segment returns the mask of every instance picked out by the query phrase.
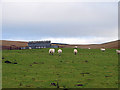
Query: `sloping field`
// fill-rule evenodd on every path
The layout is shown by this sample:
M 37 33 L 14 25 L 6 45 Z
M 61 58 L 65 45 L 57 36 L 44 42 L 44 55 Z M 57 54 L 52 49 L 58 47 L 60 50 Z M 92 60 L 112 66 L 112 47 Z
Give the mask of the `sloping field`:
M 23 46 L 28 46 L 28 42 L 15 41 L 10 41 L 2 40 L 2 46 L 9 46 L 14 45 L 19 47 L 20 45 L 20 47 L 22 46 L 25 47 Z
M 76 55 L 73 54 L 73 49 L 71 48 L 63 48 L 63 52 L 61 56 L 58 55 L 57 52 L 53 55 L 49 55 L 48 52 L 48 48 L 44 49 L 40 49 L 24 50 L 3 50 L 2 59 L 2 84 L 3 88 L 117 88 L 118 86 L 118 56 L 116 53 L 115 49 L 108 49 L 104 52 L 102 52 L 98 49 L 78 49 L 78 54 Z M 56 51 L 58 50 L 57 48 Z
M 2 41 L 2 47 L 0 44 L 0 48 L 1 46 L 3 50 L 6 49 L 10 49 L 10 47 L 13 48 L 19 47 L 17 48 L 21 47 L 25 47 L 28 46 L 28 42 L 15 41 L 11 41 L 4 40 L 0 41 L 1 43 Z
M 116 41 L 115 41 L 102 44 L 100 46 L 107 48 L 117 48 L 115 49 L 120 48 L 120 40 Z
M 76 44 L 72 45 L 58 45 L 62 48 L 75 48 L 73 47 L 78 46 L 78 48 L 90 48 L 95 49 L 104 47 L 102 48 L 109 48 L 116 49 L 120 48 L 120 40 L 117 41 L 114 41 L 106 43 L 100 44 L 94 44 L 82 45 L 78 44 L 74 45 Z

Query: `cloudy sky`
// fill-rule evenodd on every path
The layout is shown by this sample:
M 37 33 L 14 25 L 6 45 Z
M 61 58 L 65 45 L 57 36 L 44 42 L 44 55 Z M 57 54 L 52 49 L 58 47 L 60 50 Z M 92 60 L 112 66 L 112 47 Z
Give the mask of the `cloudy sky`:
M 118 2 L 53 2 L 31 2 L 8 2 L 7 1 L 3 3 L 2 4 L 2 39 L 5 40 L 23 41 L 40 40 L 51 40 L 53 44 L 54 43 L 59 43 L 78 44 L 94 44 L 107 42 L 117 40 L 118 38 Z

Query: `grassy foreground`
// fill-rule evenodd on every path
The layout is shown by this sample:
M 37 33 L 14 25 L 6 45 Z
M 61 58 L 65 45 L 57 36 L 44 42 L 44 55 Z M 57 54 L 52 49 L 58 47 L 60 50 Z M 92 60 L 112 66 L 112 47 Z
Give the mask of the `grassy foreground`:
M 56 87 L 63 88 L 117 88 L 118 86 L 118 56 L 116 53 L 115 49 L 108 49 L 104 52 L 102 52 L 98 49 L 89 49 L 91 50 L 85 49 L 78 49 L 78 54 L 76 55 L 73 54 L 73 49 L 71 48 L 62 48 L 63 52 L 61 56 L 58 55 L 56 51 L 53 56 L 49 55 L 48 51 L 49 49 L 47 47 L 46 49 L 42 49 L 24 50 L 3 50 L 2 55 L 2 87 L 5 88 L 58 88 Z M 9 64 L 4 62 L 7 60 L 11 61 L 12 63 Z M 18 64 L 13 64 L 13 62 L 18 62 L 16 63 Z M 55 50 L 57 51 L 58 49 Z

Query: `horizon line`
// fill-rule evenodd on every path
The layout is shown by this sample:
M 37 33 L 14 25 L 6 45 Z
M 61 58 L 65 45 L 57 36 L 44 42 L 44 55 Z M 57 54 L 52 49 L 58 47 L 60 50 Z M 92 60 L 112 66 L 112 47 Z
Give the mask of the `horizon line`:
M 64 43 L 60 43 L 58 44 L 62 44 L 75 45 L 92 45 L 97 44 L 99 43 L 87 44 L 72 44 Z M 19 40 L 0 40 L 1 41 L 12 41 L 25 42 L 29 42 L 31 41 Z M 111 43 L 109 42 L 119 41 L 120 39 L 116 39 L 118 40 L 114 40 L 101 43 L 99 44 Z M 52 41 L 50 40 L 30 40 L 33 41 Z M 55 43 L 57 42 L 53 42 L 50 44 Z

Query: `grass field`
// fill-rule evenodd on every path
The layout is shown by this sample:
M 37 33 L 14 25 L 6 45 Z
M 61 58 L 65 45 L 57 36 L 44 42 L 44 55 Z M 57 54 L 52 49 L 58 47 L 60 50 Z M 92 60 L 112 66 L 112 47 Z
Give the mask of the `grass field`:
M 71 48 L 62 48 L 63 52 L 61 56 L 58 55 L 57 52 L 53 55 L 49 55 L 48 51 L 49 49 L 47 48 L 46 49 L 42 49 L 22 50 L 3 50 L 2 55 L 2 87 L 5 88 L 58 88 L 56 87 L 63 88 L 117 88 L 118 86 L 118 56 L 116 53 L 115 49 L 108 49 L 104 52 L 102 52 L 98 49 L 78 49 L 78 54 L 76 55 L 73 54 L 73 49 Z M 9 64 L 4 62 L 7 60 L 13 62 Z M 12 63 L 17 62 L 17 65 Z M 58 50 L 57 48 L 56 51 Z

